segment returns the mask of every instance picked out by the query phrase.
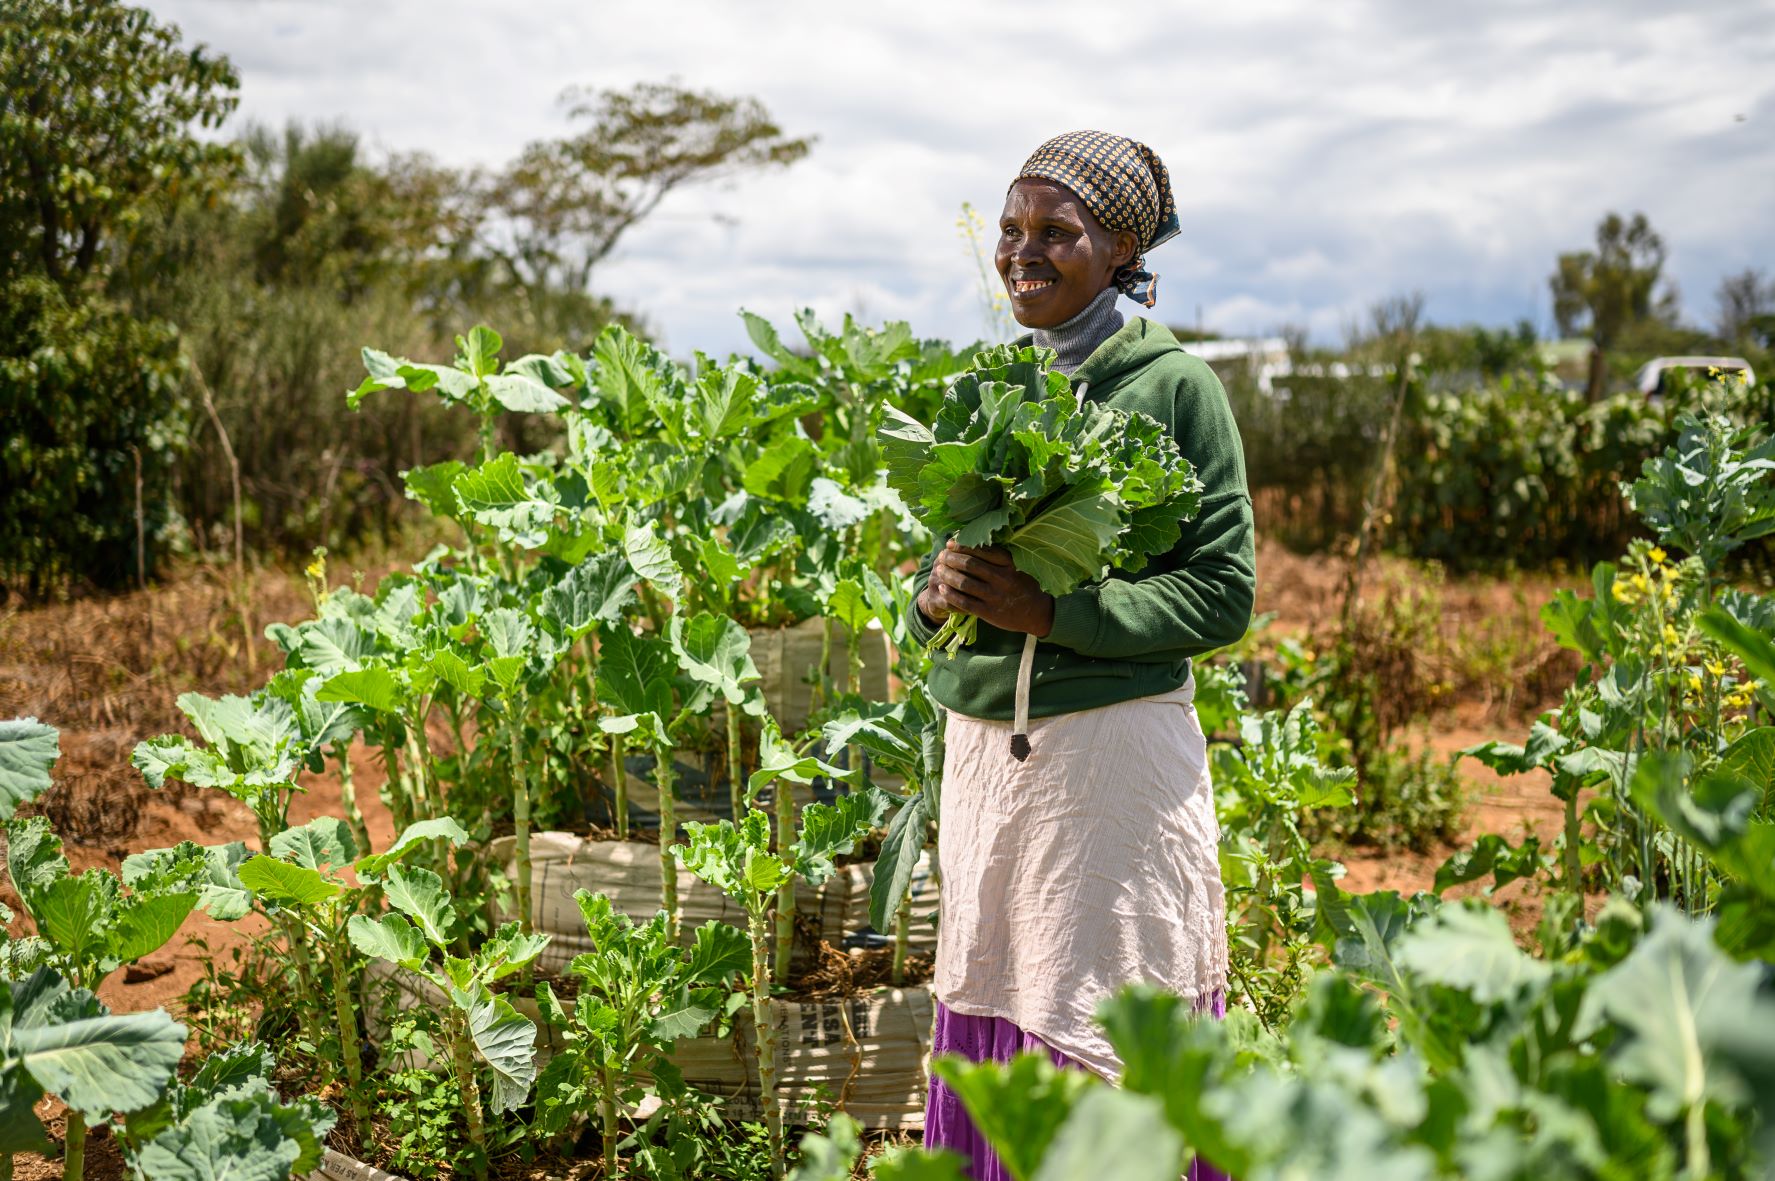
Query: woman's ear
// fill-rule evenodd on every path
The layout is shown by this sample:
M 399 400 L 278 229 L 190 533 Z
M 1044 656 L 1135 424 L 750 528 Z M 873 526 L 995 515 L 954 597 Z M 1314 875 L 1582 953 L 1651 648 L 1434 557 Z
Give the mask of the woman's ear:
M 1128 265 L 1138 256 L 1138 244 L 1135 233 L 1129 231 L 1116 231 L 1112 253 L 1112 259 L 1117 269 Z

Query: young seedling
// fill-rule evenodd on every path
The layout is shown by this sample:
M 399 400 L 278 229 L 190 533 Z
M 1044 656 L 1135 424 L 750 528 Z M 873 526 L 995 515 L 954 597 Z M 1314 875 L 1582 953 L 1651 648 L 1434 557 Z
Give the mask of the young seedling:
M 716 824 L 688 823 L 684 860 L 691 872 L 740 903 L 747 911 L 752 958 L 752 997 L 758 1059 L 758 1075 L 771 1153 L 773 1178 L 781 1179 L 784 1171 L 783 1115 L 776 1085 L 776 1028 L 771 979 L 771 913 L 780 891 L 800 877 L 816 887 L 835 873 L 835 858 L 850 851 L 879 821 L 885 803 L 875 792 L 842 795 L 831 805 L 814 803 L 802 811 L 799 837 L 773 853 L 769 820 L 761 811 L 749 811 L 739 824 L 724 820 Z
M 84 1175 L 84 1131 L 89 1122 L 108 1122 L 116 1113 L 137 1111 L 156 1102 L 184 1054 L 186 1031 L 163 1010 L 113 1015 L 89 990 L 73 987 L 53 969 L 41 968 L 22 981 L 0 980 L 0 1178 L 11 1178 L 15 1153 L 30 1151 L 47 1153 L 52 1149 L 34 1109 L 46 1094 L 60 1097 L 69 1107 L 63 1171 L 64 1181 L 79 1181 Z
M 293 915 L 300 929 L 312 934 L 326 962 L 340 1047 L 350 1088 L 349 1099 L 362 1143 L 370 1143 L 370 1113 L 357 1030 L 356 1010 L 346 955 L 346 923 L 359 909 L 382 874 L 430 839 L 446 839 L 459 848 L 469 836 L 452 818 L 417 822 L 406 829 L 386 852 L 355 861 L 359 886 L 348 885 L 337 873 L 357 857 L 358 849 L 346 823 L 336 818 L 323 817 L 274 837 L 269 855 L 258 854 L 239 867 L 239 880 L 273 916 Z
M 452 955 L 460 920 L 439 876 L 427 869 L 388 864 L 382 890 L 395 911 L 377 918 L 353 914 L 346 925 L 350 941 L 361 953 L 399 965 L 430 983 L 445 999 L 440 1012 L 471 1148 L 471 1167 L 477 1179 L 487 1176 L 488 1143 L 476 1062 L 491 1068 L 493 1084 L 488 1106 L 495 1115 L 514 1110 L 526 1099 L 536 1078 L 535 1025 L 489 986 L 523 969 L 548 944 L 548 936 L 523 933 L 516 922 L 506 924 L 467 958 Z
M 774 719 L 766 715 L 760 736 L 760 766 L 751 776 L 748 785 L 748 800 L 755 799 L 764 788 L 774 784 L 775 848 L 781 851 L 789 850 L 798 826 L 793 784 L 810 785 L 822 777 L 838 782 L 856 782 L 856 772 L 843 770 L 825 762 L 785 741 Z M 786 979 L 793 950 L 796 905 L 794 879 L 792 874 L 780 884 L 775 913 L 776 933 L 776 970 L 778 983 Z
M 602 1131 L 605 1177 L 622 1175 L 618 1151 L 619 1113 L 641 1099 L 646 1081 L 671 1076 L 675 1070 L 666 1056 L 678 1039 L 696 1036 L 711 1022 L 732 1013 L 732 1001 L 743 1002 L 744 994 L 731 992 L 730 983 L 749 966 L 747 935 L 718 921 L 702 925 L 688 949 L 674 939 L 663 912 L 641 924 L 614 910 L 609 898 L 580 889 L 575 895 L 595 950 L 576 956 L 569 966 L 580 987 L 570 1013 L 545 981 L 536 987 L 545 1022 L 557 1030 L 564 1044 L 541 1072 L 535 1128 L 546 1134 L 560 1134 L 595 1103 Z

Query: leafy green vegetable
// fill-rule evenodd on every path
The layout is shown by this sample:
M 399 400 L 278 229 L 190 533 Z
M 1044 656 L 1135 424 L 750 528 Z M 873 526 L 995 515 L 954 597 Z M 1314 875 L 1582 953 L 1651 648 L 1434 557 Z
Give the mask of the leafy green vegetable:
M 1149 417 L 1078 402 L 1066 377 L 1052 369 L 1051 351 L 1007 345 L 984 351 L 947 393 L 933 426 L 927 427 L 892 407 L 879 434 L 889 482 L 930 532 L 970 547 L 1005 546 L 1019 569 L 1035 578 L 1046 592 L 1059 596 L 1101 576 L 1108 567 L 1134 572 L 1178 543 L 1181 525 L 1200 508 L 1201 483 L 1161 424 Z M 975 623 L 970 616 L 952 615 L 931 645 L 952 653 L 973 639 Z

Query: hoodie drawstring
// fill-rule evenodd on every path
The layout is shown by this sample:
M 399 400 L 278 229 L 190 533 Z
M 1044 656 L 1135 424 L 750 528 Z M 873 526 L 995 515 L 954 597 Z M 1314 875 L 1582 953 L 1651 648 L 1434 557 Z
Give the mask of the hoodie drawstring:
M 1026 761 L 1032 750 L 1028 734 L 1029 724 L 1029 709 L 1034 657 L 1038 638 L 1032 633 L 1027 633 L 1023 645 L 1015 687 L 1013 731 L 1010 740 L 1010 753 L 1019 762 Z M 1081 410 L 1089 385 L 1089 381 L 1079 383 L 1075 391 L 1077 407 Z

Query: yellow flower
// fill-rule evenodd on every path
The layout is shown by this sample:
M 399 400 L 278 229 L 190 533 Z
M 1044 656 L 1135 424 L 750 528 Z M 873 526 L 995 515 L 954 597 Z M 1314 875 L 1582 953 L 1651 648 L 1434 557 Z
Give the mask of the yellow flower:
M 1652 547 L 1647 554 L 1652 563 L 1656 565 L 1661 565 L 1665 563 L 1667 559 L 1667 555 L 1663 549 L 1659 547 Z
M 1687 677 L 1688 686 L 1691 691 L 1698 694 L 1703 690 L 1703 681 L 1699 674 L 1690 671 Z
M 1650 585 L 1648 578 L 1643 574 L 1634 574 L 1630 580 L 1635 589 L 1643 594 L 1649 591 Z
M 1619 603 L 1630 604 L 1636 600 L 1627 583 L 1618 581 L 1612 584 L 1612 595 Z
M 1666 624 L 1663 629 L 1663 637 L 1665 644 L 1672 646 L 1677 646 L 1680 642 L 1680 637 L 1673 625 Z
M 1706 671 L 1715 678 L 1719 678 L 1724 676 L 1726 672 L 1725 666 L 1719 661 L 1710 660 L 1706 662 L 1705 667 Z

